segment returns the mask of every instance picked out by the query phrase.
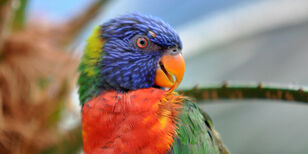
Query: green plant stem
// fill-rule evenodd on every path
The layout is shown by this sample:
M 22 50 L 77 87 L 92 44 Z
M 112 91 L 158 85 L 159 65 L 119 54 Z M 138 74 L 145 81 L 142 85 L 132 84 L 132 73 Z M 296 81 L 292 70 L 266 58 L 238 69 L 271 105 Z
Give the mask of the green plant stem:
M 12 18 L 14 14 L 14 9 L 13 4 L 17 1 L 11 0 L 4 0 L 0 1 L 0 57 L 3 49 L 3 45 L 6 38 L 9 33 L 11 24 L 12 22 Z
M 28 0 L 19 0 L 19 4 L 14 16 L 13 23 L 12 27 L 14 31 L 18 30 L 23 29 L 25 24 L 26 18 L 26 11 Z
M 275 100 L 290 101 L 295 102 L 308 103 L 308 92 L 305 88 L 299 87 L 294 88 L 281 85 L 277 85 L 265 84 L 262 83 L 258 84 L 233 84 L 226 83 L 222 84 L 198 88 L 196 87 L 192 89 L 187 89 L 179 90 L 179 94 L 180 93 L 184 95 L 195 99 L 200 102 L 200 101 L 213 100 L 224 100 L 243 99 L 247 100 L 248 99 Z

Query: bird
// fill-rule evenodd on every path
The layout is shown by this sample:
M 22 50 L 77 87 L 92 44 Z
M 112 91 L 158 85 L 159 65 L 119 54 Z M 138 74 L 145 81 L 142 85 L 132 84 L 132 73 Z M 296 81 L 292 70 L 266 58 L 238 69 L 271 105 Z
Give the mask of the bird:
M 113 153 L 118 154 L 122 153 L 133 154 L 143 153 L 148 154 L 158 154 L 162 153 L 175 154 L 182 153 L 205 154 L 228 153 L 228 151 L 214 127 L 212 121 L 209 116 L 198 107 L 191 99 L 180 94 L 175 91 L 180 84 L 183 78 L 185 70 L 185 61 L 182 54 L 183 43 L 176 31 L 168 24 L 159 18 L 148 15 L 144 15 L 137 13 L 131 13 L 116 17 L 100 25 L 96 26 L 87 41 L 79 67 L 78 90 L 81 107 L 83 148 L 85 154 Z

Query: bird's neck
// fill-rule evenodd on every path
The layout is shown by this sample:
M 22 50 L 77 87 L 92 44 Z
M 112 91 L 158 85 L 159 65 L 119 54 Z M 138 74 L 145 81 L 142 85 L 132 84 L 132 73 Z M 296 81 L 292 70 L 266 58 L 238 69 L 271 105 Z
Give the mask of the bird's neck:
M 82 113 L 82 123 L 84 147 L 85 153 L 163 153 L 168 151 L 173 142 L 173 140 L 176 130 L 176 118 L 178 115 L 180 110 L 183 97 L 175 93 L 167 93 L 166 91 L 154 88 L 148 88 L 127 92 L 129 93 L 119 93 L 115 91 L 111 91 L 105 92 L 98 96 L 92 99 L 83 106 Z

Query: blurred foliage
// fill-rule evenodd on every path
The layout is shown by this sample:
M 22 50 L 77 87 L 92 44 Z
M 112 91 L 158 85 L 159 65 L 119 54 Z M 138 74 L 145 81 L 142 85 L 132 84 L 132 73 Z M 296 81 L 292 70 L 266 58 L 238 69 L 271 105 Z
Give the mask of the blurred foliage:
M 62 118 L 62 114 L 67 108 L 70 102 L 70 95 L 75 84 L 75 80 L 77 75 L 76 70 L 79 61 L 73 57 L 67 47 L 73 40 L 95 16 L 102 7 L 108 1 L 104 0 L 94 1 L 91 5 L 73 18 L 58 25 L 45 23 L 49 21 L 26 21 L 25 14 L 28 2 L 28 0 L 1 0 L 0 5 L 0 108 L 0 153 L 11 153 L 15 154 L 32 153 L 75 153 L 81 150 L 82 143 L 80 126 L 69 130 L 64 130 L 59 127 Z
M 65 154 L 76 153 L 80 152 L 82 145 L 81 128 L 82 127 L 78 127 L 72 130 L 68 133 L 66 135 L 63 139 L 56 144 L 48 148 L 43 150 L 41 153 L 44 154 Z
M 19 1 L 15 1 L 19 4 L 16 5 L 19 5 L 17 10 L 16 11 L 14 16 L 16 16 L 13 19 L 12 27 L 14 30 L 18 30 L 23 28 L 26 18 L 26 17 L 25 13 L 28 1 L 29 0 L 21 0 L 18 2 Z

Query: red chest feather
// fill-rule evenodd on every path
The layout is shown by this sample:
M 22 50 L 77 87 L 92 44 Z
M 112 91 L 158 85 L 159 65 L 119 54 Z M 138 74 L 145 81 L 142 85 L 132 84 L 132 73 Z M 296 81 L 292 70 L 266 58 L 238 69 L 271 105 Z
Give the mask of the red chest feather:
M 84 147 L 84 152 L 87 154 L 104 153 L 130 153 L 134 154 L 139 153 L 164 153 L 168 151 L 173 142 L 173 138 L 175 134 L 176 126 L 176 118 L 181 107 L 182 97 L 174 93 L 168 93 L 165 91 L 153 88 L 146 89 L 142 89 L 126 93 L 118 93 L 113 91 L 106 92 L 92 99 L 83 106 L 82 113 L 82 123 Z

